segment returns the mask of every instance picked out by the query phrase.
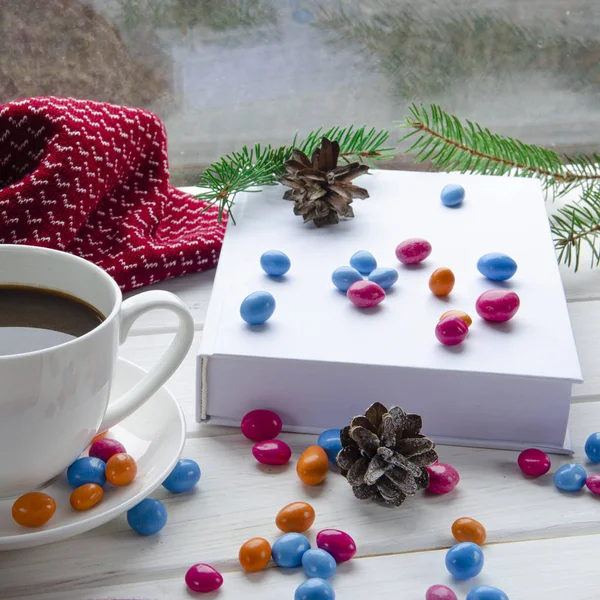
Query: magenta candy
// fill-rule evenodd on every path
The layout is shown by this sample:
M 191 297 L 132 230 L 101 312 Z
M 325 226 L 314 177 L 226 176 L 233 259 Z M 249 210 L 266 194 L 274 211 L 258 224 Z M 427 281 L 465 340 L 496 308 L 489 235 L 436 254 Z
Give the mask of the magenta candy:
M 511 319 L 519 309 L 520 303 L 519 297 L 515 292 L 498 289 L 484 291 L 476 301 L 476 311 L 483 320 L 494 322 L 505 322 Z
M 282 422 L 279 416 L 272 411 L 263 409 L 258 409 L 249 412 L 243 418 L 241 422 L 241 431 L 245 437 L 253 441 L 258 442 L 268 440 L 272 440 L 278 436 L 282 428 Z
M 328 552 L 339 563 L 349 561 L 355 554 L 357 549 L 353 538 L 348 534 L 340 530 L 334 529 L 324 529 L 317 534 L 316 539 L 317 547 Z
M 260 463 L 268 465 L 281 465 L 285 464 L 290 460 L 292 453 L 291 449 L 288 444 L 280 440 L 264 440 L 253 445 L 252 452 L 254 458 Z
M 415 264 L 423 261 L 431 254 L 432 248 L 430 243 L 423 239 L 417 238 L 412 238 L 402 241 L 397 247 L 395 251 L 397 259 L 402 263 L 406 265 Z
M 377 284 L 370 281 L 364 280 L 353 283 L 348 289 L 347 296 L 354 305 L 361 308 L 367 308 L 376 306 L 383 301 L 386 295 L 384 290 Z
M 429 474 L 429 483 L 427 489 L 430 493 L 441 495 L 451 492 L 459 482 L 460 478 L 459 473 L 451 465 L 439 462 L 426 467 Z
M 457 600 L 457 596 L 451 589 L 446 586 L 442 585 L 434 585 L 429 588 L 426 593 L 425 600 Z
M 538 477 L 547 473 L 551 467 L 551 461 L 547 454 L 538 449 L 531 448 L 521 452 L 518 458 L 518 466 L 524 474 L 535 477 Z
M 200 563 L 190 567 L 186 574 L 185 579 L 187 585 L 190 590 L 196 592 L 206 593 L 214 591 L 220 588 L 223 582 L 223 576 L 213 567 L 207 564 Z
M 595 474 L 588 476 L 585 483 L 588 488 L 591 492 L 595 494 L 600 495 L 600 474 Z
M 437 324 L 435 330 L 435 335 L 440 342 L 445 345 L 456 345 L 461 343 L 467 336 L 469 328 L 468 327 L 464 320 L 458 317 L 446 317 Z
M 90 446 L 89 453 L 89 457 L 94 457 L 106 462 L 114 455 L 117 454 L 126 453 L 126 449 L 121 443 L 116 440 L 108 438 L 102 438 L 97 440 Z

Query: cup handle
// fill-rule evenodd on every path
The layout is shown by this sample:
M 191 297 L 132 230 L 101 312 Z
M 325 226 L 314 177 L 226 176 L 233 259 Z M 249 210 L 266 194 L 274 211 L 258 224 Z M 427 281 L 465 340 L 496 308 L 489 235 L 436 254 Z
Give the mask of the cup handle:
M 117 400 L 110 403 L 98 431 L 105 431 L 119 422 L 136 410 L 158 390 L 171 376 L 179 366 L 185 357 L 192 343 L 194 335 L 194 323 L 192 315 L 186 305 L 175 295 L 165 291 L 148 291 L 132 297 L 123 302 L 119 316 L 120 320 L 120 334 L 119 345 L 124 343 L 133 324 L 138 317 L 151 310 L 158 309 L 165 309 L 171 311 L 177 316 L 179 323 L 178 329 L 173 340 L 159 361 L 158 365 L 146 374 L 144 378 Z

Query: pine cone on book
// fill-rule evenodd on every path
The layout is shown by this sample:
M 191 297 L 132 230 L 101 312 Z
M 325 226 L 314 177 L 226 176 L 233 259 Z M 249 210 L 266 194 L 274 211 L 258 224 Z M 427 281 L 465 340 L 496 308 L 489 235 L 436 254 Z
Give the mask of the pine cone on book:
M 301 150 L 293 149 L 292 158 L 284 163 L 287 174 L 280 179 L 280 183 L 291 188 L 285 192 L 284 199 L 294 201 L 294 213 L 303 217 L 304 222 L 313 222 L 317 227 L 338 223 L 340 217 L 354 217 L 354 212 L 350 205 L 354 198 L 364 199 L 369 197 L 367 190 L 350 183 L 357 177 L 368 172 L 368 166 L 355 162 L 337 166 L 340 148 L 337 141 L 332 142 L 323 136 L 320 148 L 315 149 L 310 160 Z
M 418 415 L 405 413 L 401 408 L 394 406 L 389 409 L 377 402 L 371 405 L 364 415 L 354 417 L 349 425 L 341 431 L 342 450 L 337 454 L 337 463 L 350 484 L 357 499 L 371 499 L 392 506 L 400 506 L 407 496 L 415 495 L 417 491 L 426 489 L 429 482 L 429 476 L 426 467 L 436 462 L 438 457 L 432 440 L 419 433 L 422 427 L 422 418 Z

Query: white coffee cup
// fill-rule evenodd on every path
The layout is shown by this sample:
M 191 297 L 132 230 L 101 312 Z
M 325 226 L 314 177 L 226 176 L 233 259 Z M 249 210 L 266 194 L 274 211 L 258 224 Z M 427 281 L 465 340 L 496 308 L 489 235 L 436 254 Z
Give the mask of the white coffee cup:
M 0 285 L 19 285 L 59 291 L 75 297 L 92 306 L 106 318 L 103 322 L 86 334 L 56 346 L 30 352 L 0 356 L 0 497 L 8 497 L 35 490 L 65 470 L 80 454 L 96 434 L 113 426 L 138 408 L 156 392 L 174 372 L 183 360 L 193 340 L 194 324 L 190 311 L 176 295 L 163 291 L 147 291 L 123 301 L 119 286 L 106 272 L 88 261 L 63 252 L 30 246 L 14 245 L 0 245 Z M 153 309 L 166 309 L 177 315 L 179 327 L 171 344 L 157 365 L 136 385 L 121 397 L 109 402 L 109 395 L 116 364 L 118 346 L 124 342 L 137 317 Z M 0 326 L 0 351 L 2 343 L 2 330 Z

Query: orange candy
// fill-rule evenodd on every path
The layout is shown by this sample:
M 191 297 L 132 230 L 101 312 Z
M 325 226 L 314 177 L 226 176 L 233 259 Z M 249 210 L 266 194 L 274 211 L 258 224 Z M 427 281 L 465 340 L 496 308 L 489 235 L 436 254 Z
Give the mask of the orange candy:
M 94 437 L 90 443 L 90 445 L 94 443 L 96 441 L 103 438 L 108 434 L 108 430 L 105 431 L 100 433 L 95 436 Z
M 315 518 L 315 512 L 312 506 L 305 502 L 294 502 L 283 507 L 276 516 L 276 524 L 279 529 L 286 533 L 293 532 L 302 533 L 308 530 L 314 522 Z
M 137 465 L 134 459 L 128 454 L 120 453 L 112 456 L 106 463 L 105 473 L 107 481 L 116 486 L 124 486 L 129 484 L 134 480 L 137 473 Z
M 103 497 L 103 488 L 96 484 L 89 483 L 78 487 L 71 493 L 70 500 L 70 504 L 75 510 L 82 511 L 87 510 L 98 504 Z
M 53 498 L 46 494 L 41 492 L 30 492 L 18 498 L 14 503 L 12 507 L 12 518 L 19 524 L 25 527 L 39 527 L 49 521 L 54 514 L 56 509 L 56 504 Z
M 472 319 L 466 312 L 458 310 L 449 310 L 442 314 L 439 319 L 440 323 L 444 319 L 448 317 L 456 317 L 462 319 L 467 325 L 469 328 L 472 324 Z
M 471 518 L 464 517 L 456 520 L 452 525 L 452 533 L 455 539 L 459 542 L 471 542 L 480 546 L 483 545 L 486 539 L 486 531 L 482 524 Z
M 298 461 L 296 469 L 298 476 L 302 482 L 308 485 L 316 485 L 322 482 L 325 478 L 329 470 L 328 457 L 324 450 L 318 446 L 314 445 L 309 447 L 303 452 Z
M 431 274 L 429 281 L 429 287 L 433 294 L 437 296 L 447 296 L 453 289 L 455 282 L 455 278 L 453 272 L 447 268 L 438 268 Z
M 239 553 L 239 561 L 241 566 L 248 572 L 255 572 L 264 569 L 271 559 L 271 547 L 268 541 L 263 538 L 252 538 L 244 543 L 241 547 Z

